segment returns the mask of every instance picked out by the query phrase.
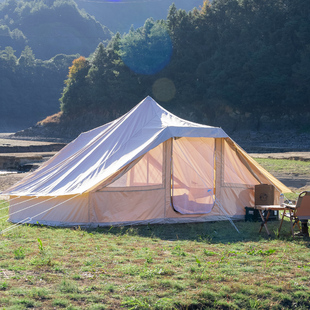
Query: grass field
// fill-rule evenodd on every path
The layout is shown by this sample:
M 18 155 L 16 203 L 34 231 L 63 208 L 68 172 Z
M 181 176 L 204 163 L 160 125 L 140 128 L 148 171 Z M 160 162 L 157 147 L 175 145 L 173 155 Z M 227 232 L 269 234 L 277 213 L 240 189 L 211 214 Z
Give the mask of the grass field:
M 310 179 L 310 165 L 309 161 L 283 159 L 259 158 L 255 158 L 256 161 L 268 171 L 276 176 L 285 176 L 285 179 L 295 179 L 295 181 L 299 179 L 308 180 Z M 309 186 L 302 188 L 296 190 L 296 185 L 293 185 L 295 192 L 285 194 L 285 197 L 290 200 L 297 200 L 299 193 L 304 190 L 310 190 Z M 290 184 L 284 184 L 288 186 Z
M 172 309 L 310 309 L 310 238 L 291 238 L 288 221 L 284 225 L 279 238 L 276 238 L 279 221 L 270 222 L 269 227 L 272 234 L 269 238 L 264 230 L 258 235 L 260 222 L 234 222 L 241 233 L 237 233 L 229 221 L 213 223 L 167 225 L 152 225 L 128 227 L 114 227 L 91 230 L 46 227 L 38 225 L 19 226 L 8 233 L 0 236 L 0 309 Z M 3 218 L 0 222 L 0 231 L 11 225 Z M 0 211 L 0 217 L 7 215 L 7 208 Z M 4 208 L 7 204 L 1 204 L 0 208 Z
M 268 171 L 271 173 L 288 173 L 301 175 L 305 175 L 309 176 L 310 174 L 310 165 L 309 161 L 292 160 L 286 159 L 279 159 L 259 158 L 255 158 L 256 161 L 261 165 Z

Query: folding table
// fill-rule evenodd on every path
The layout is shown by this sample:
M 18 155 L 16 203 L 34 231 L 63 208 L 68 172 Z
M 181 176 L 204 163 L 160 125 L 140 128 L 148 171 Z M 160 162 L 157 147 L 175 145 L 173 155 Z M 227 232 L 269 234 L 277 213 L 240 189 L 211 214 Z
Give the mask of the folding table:
M 292 207 L 285 205 L 284 206 L 278 205 L 255 205 L 255 207 L 254 208 L 258 210 L 262 220 L 262 223 L 259 232 L 260 233 L 263 227 L 265 227 L 267 234 L 270 235 L 270 233 L 268 229 L 267 224 L 271 211 L 283 211 L 281 222 L 280 224 L 278 233 L 280 232 L 282 225 L 285 213 L 286 212 L 288 211 L 289 212 L 296 207 L 292 206 Z M 291 228 L 293 236 L 294 236 L 293 226 L 291 222 Z M 267 215 L 264 216 L 264 215 L 263 211 L 267 211 Z

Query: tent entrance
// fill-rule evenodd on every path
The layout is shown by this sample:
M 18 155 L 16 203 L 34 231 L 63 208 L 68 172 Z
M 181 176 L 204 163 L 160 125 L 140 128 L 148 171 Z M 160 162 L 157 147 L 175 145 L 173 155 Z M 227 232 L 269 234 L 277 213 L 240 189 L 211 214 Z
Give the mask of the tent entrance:
M 182 214 L 205 214 L 211 212 L 214 205 L 214 162 L 215 146 L 214 139 L 206 138 L 177 138 L 173 140 L 172 152 L 171 175 L 171 200 L 173 208 L 178 212 Z

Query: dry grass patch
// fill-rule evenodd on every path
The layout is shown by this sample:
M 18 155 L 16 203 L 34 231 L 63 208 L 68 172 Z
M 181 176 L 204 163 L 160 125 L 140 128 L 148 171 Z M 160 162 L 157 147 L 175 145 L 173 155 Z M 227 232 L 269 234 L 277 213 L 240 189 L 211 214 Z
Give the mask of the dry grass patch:
M 47 117 L 43 120 L 38 122 L 37 125 L 43 126 L 49 124 L 53 123 L 57 124 L 60 123 L 60 120 L 63 114 L 63 112 L 59 112 L 57 113 Z

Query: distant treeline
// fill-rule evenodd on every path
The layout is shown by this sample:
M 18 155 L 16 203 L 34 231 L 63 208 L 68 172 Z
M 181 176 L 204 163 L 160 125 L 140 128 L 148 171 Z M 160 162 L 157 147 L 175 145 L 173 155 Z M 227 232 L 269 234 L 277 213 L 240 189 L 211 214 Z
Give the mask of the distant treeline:
M 215 0 L 210 3 L 206 0 L 202 7 L 191 11 L 179 10 L 172 4 L 166 20 L 147 19 L 143 27 L 136 29 L 132 27 L 128 33 L 122 34 L 116 33 L 108 42 L 103 40 L 90 51 L 94 54 L 84 53 L 74 57 L 59 55 L 47 61 L 35 60 L 32 44 L 15 53 L 11 47 L 1 48 L 0 57 L 1 116 L 16 112 L 27 116 L 23 111 L 55 113 L 60 98 L 63 123 L 87 115 L 84 119 L 85 126 L 80 126 L 80 130 L 112 119 L 127 111 L 149 94 L 167 109 L 182 117 L 203 123 L 225 127 L 231 130 L 246 128 L 251 129 L 259 129 L 278 120 L 282 126 L 291 127 L 310 124 L 310 6 L 308 0 Z M 10 36 L 23 37 L 13 26 L 9 28 Z M 51 0 L 50 4 L 43 2 L 51 11 L 59 6 Z M 29 1 L 34 5 L 41 2 Z M 2 27 L 9 27 L 10 21 Z M 75 7 L 69 3 L 64 6 Z M 6 4 L 17 2 L 10 0 Z M 5 14 L 1 20 L 7 19 Z M 14 18 L 12 24 L 17 25 Z
M 189 13 L 171 6 L 166 20 L 155 21 L 148 19 L 143 27 L 122 35 L 116 34 L 106 47 L 101 44 L 90 59 L 80 58 L 76 60 L 70 70 L 61 101 L 61 110 L 68 115 L 77 115 L 83 111 L 108 111 L 115 110 L 122 114 L 147 95 L 151 95 L 162 105 L 182 116 L 206 123 L 214 123 L 216 119 L 223 119 L 223 114 L 235 119 L 235 128 L 246 126 L 257 129 L 262 121 L 271 121 L 276 118 L 288 121 L 288 126 L 294 126 L 287 117 L 292 114 L 296 120 L 300 114 L 300 121 L 310 113 L 310 8 L 308 0 L 215 0 L 210 3 L 206 1 L 200 10 L 195 9 Z M 238 124 L 239 120 L 245 124 Z
M 21 129 L 31 126 L 41 119 L 56 112 L 58 103 L 59 95 L 64 87 L 63 80 L 67 74 L 67 68 L 78 55 L 69 56 L 60 54 L 47 61 L 42 61 L 35 58 L 30 47 L 27 46 L 18 59 L 11 47 L 7 47 L 3 50 L 0 50 L 0 130 L 12 130 Z

